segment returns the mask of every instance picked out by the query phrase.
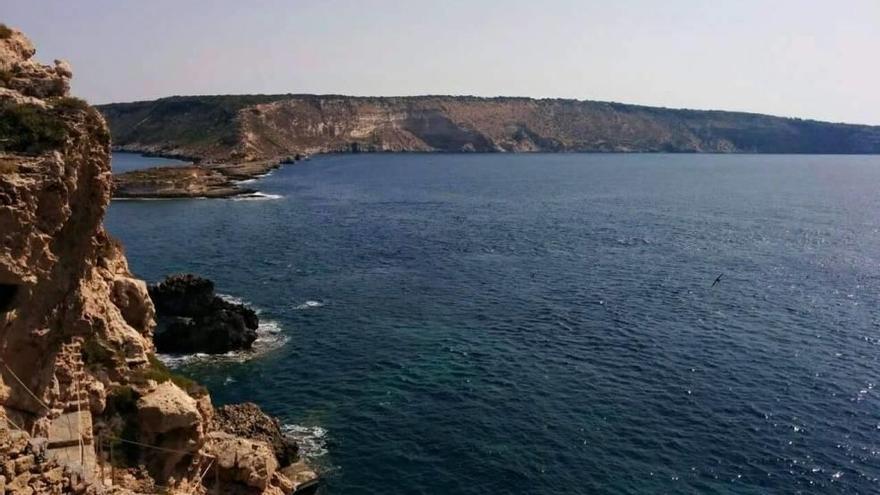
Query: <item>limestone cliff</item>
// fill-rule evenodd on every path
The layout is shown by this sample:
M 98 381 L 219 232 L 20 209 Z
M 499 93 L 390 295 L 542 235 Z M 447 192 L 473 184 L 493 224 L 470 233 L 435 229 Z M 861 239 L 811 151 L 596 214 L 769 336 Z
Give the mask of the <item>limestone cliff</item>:
M 540 151 L 652 152 L 863 153 L 880 153 L 880 127 L 831 123 L 736 112 L 681 110 L 602 102 L 554 99 L 458 97 L 454 96 L 385 97 L 356 97 L 329 95 L 176 96 L 152 101 L 104 105 L 99 107 L 108 120 L 116 145 L 123 149 L 192 157 L 207 162 L 240 162 L 283 158 L 291 155 L 346 151 L 438 151 L 517 152 Z
M 297 485 L 281 473 L 271 445 L 216 431 L 210 397 L 198 386 L 167 371 L 153 356 L 154 309 L 145 284 L 131 275 L 121 246 L 106 234 L 102 222 L 113 189 L 109 162 L 110 136 L 102 115 L 82 101 L 68 96 L 70 69 L 63 61 L 47 67 L 33 60 L 34 47 L 21 33 L 0 24 L 0 450 L 0 486 L 17 493 L 98 492 L 111 483 L 116 491 L 128 488 L 144 493 L 167 491 L 204 492 L 210 481 L 224 480 L 224 492 L 290 494 Z M 222 459 L 217 450 L 218 441 L 225 445 Z

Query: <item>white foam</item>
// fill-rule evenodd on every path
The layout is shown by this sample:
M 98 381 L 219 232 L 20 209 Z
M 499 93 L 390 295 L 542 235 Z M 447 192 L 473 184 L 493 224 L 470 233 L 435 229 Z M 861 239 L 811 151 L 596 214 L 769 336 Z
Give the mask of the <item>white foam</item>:
M 327 454 L 326 437 L 327 431 L 323 428 L 319 426 L 311 426 L 284 424 L 281 427 L 284 434 L 296 441 L 299 448 L 299 455 L 307 459 L 315 459 L 323 456 Z
M 272 200 L 281 199 L 284 197 L 282 195 L 262 193 L 263 192 L 256 192 L 248 194 L 237 196 L 230 198 L 234 201 Z
M 234 304 L 238 304 L 245 305 L 245 300 L 237 296 L 227 294 L 217 293 L 216 295 L 225 301 Z
M 289 337 L 284 334 L 279 323 L 271 320 L 262 320 L 257 329 L 257 338 L 254 342 L 251 350 L 233 351 L 222 354 L 213 354 L 199 353 L 182 355 L 170 354 L 157 354 L 158 358 L 167 366 L 173 368 L 194 363 L 210 363 L 243 362 L 281 348 L 289 341 Z
M 293 309 L 301 310 L 320 307 L 324 306 L 324 303 L 319 301 L 307 300 L 302 304 L 298 305 Z

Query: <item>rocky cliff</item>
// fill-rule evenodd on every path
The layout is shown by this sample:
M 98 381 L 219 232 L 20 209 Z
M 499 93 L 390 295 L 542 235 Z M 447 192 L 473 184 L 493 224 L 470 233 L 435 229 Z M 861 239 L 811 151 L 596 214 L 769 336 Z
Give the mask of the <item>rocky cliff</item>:
M 524 152 L 531 151 L 831 153 L 880 153 L 880 127 L 831 123 L 734 112 L 681 110 L 601 102 L 551 99 L 454 97 L 450 96 L 398 97 L 365 97 L 294 95 L 267 96 L 202 96 L 166 98 L 150 101 L 99 106 L 109 122 L 114 141 L 122 149 L 191 157 L 210 162 L 240 162 L 281 158 L 300 153 L 360 151 L 431 151 Z
M 110 135 L 101 114 L 81 101 L 68 96 L 70 69 L 63 61 L 47 67 L 33 60 L 34 46 L 19 32 L 0 25 L 0 492 L 25 493 L 99 492 L 112 483 L 114 491 L 205 493 L 208 485 L 229 493 L 292 493 L 298 484 L 281 473 L 277 456 L 268 442 L 229 434 L 215 418 L 209 395 L 202 388 L 169 372 L 153 357 L 154 308 L 144 283 L 131 275 L 122 248 L 105 231 L 101 223 L 111 195 Z

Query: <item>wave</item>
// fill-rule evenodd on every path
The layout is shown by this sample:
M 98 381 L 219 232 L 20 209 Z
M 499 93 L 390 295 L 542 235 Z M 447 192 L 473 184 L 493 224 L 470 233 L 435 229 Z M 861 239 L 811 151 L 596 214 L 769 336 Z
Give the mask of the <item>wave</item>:
M 274 194 L 270 194 L 259 192 L 251 193 L 230 198 L 231 200 L 236 201 L 269 200 L 281 199 L 285 196 Z
M 255 313 L 259 315 L 262 311 L 260 308 L 256 307 L 249 302 L 240 297 L 232 295 L 220 293 L 217 293 L 216 296 L 225 301 L 229 303 L 247 306 L 248 307 L 254 310 Z
M 238 363 L 247 361 L 283 347 L 289 341 L 289 337 L 285 335 L 280 324 L 272 320 L 264 320 L 259 323 L 257 330 L 257 337 L 251 350 L 233 351 L 222 354 L 212 354 L 200 353 L 183 355 L 173 354 L 157 354 L 158 358 L 167 366 L 173 368 L 196 363 Z
M 308 460 L 313 460 L 323 456 L 328 453 L 327 447 L 326 430 L 319 426 L 308 426 L 292 424 L 281 424 L 282 433 L 297 442 L 299 455 Z
M 319 301 L 307 300 L 302 304 L 298 305 L 293 309 L 299 310 L 303 310 L 313 308 L 321 307 L 325 305 L 325 303 Z

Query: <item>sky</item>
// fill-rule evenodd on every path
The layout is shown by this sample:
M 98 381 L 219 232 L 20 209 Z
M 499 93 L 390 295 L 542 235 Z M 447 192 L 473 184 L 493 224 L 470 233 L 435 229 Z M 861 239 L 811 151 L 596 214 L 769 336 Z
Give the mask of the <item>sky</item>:
M 95 104 L 192 94 L 306 93 L 387 96 L 433 94 L 551 97 L 612 101 L 679 108 L 738 110 L 842 122 L 880 124 L 880 0 L 601 0 L 448 0 L 436 1 L 414 0 L 203 0 L 2 0 L 0 20 L 25 32 L 37 44 L 39 60 L 67 59 L 74 67 L 73 93 Z

